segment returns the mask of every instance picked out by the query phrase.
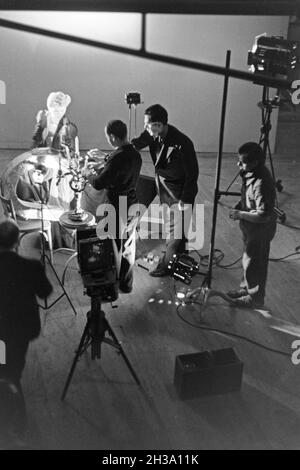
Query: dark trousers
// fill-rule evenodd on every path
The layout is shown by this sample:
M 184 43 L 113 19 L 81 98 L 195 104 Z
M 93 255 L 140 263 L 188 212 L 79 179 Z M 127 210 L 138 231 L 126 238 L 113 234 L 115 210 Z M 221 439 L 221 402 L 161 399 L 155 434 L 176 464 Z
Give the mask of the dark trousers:
M 242 231 L 244 244 L 244 249 L 242 261 L 244 274 L 244 283 L 250 296 L 256 301 L 260 303 L 264 302 L 267 278 L 269 253 L 271 240 L 273 239 L 276 231 L 276 222 L 269 224 L 239 224 Z
M 128 213 L 120 211 L 119 204 L 119 199 L 117 197 L 109 199 L 109 203 L 114 207 L 116 219 L 115 229 L 116 231 L 114 239 L 114 248 L 118 272 L 119 286 L 120 290 L 125 293 L 131 292 L 133 285 L 133 269 L 135 261 L 136 247 L 136 228 L 138 221 L 138 216 L 130 216 Z M 127 200 L 127 209 L 129 210 L 130 206 L 138 202 L 136 201 L 135 195 Z M 97 224 L 106 216 L 99 216 L 96 218 Z M 104 229 L 108 236 L 110 235 L 106 225 Z
M 119 268 L 119 287 L 122 292 L 127 293 L 131 292 L 133 285 L 133 269 L 135 261 L 136 247 L 136 227 L 138 219 L 134 217 L 128 217 L 126 221 L 117 224 L 117 228 L 120 232 L 118 238 L 115 239 L 117 250 L 117 256 Z
M 16 410 L 14 410 L 15 422 L 12 424 L 16 431 L 22 433 L 26 430 L 27 424 L 27 417 L 26 406 L 21 384 L 21 378 L 25 365 L 27 352 L 29 344 L 29 340 L 18 337 L 18 335 L 5 335 L 4 341 L 6 345 L 6 364 L 0 366 L 0 377 L 5 379 L 15 385 L 18 391 L 16 402 L 15 400 Z

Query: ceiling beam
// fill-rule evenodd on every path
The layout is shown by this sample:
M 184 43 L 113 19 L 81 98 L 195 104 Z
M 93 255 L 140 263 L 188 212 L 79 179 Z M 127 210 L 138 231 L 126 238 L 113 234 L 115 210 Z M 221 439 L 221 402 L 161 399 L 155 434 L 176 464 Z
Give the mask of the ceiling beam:
M 300 10 L 299 6 L 300 0 L 0 0 L 0 10 L 25 10 L 58 11 L 91 11 L 114 12 L 125 12 L 183 14 L 245 15 L 296 15 Z
M 48 30 L 15 22 L 4 20 L 0 18 L 0 29 L 4 28 L 31 33 L 56 39 L 106 50 L 111 52 L 124 54 L 136 57 L 142 59 L 150 60 L 176 66 L 207 72 L 214 74 L 226 76 L 242 80 L 253 82 L 257 84 L 283 89 L 290 88 L 290 84 L 287 80 L 261 75 L 255 77 L 252 73 L 233 69 L 229 69 L 219 66 L 178 58 L 171 56 L 148 52 L 144 49 L 137 50 L 93 40 Z

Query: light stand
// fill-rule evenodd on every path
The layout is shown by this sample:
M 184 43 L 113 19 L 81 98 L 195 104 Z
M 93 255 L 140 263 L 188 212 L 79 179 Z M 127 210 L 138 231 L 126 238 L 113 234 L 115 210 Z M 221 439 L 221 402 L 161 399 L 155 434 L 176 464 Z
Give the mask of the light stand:
M 129 120 L 128 131 L 129 141 L 131 140 L 132 134 L 132 110 L 134 110 L 134 137 L 136 137 L 137 129 L 137 105 L 133 104 L 129 104 Z
M 269 135 L 272 127 L 271 122 L 271 113 L 274 108 L 278 108 L 279 104 L 279 100 L 275 98 L 274 100 L 269 100 L 269 89 L 267 86 L 263 86 L 262 101 L 258 105 L 261 109 L 262 120 L 262 124 L 260 137 L 259 144 L 262 145 L 263 151 L 266 160 L 268 154 L 269 158 L 270 166 L 273 179 L 278 192 L 282 192 L 283 188 L 281 179 L 276 180 L 273 162 L 272 155 L 270 147 L 269 139 Z M 278 217 L 281 222 L 285 222 L 286 216 L 284 212 L 279 209 L 277 195 L 275 195 L 275 211 Z
M 63 293 L 49 305 L 47 298 L 45 299 L 44 300 L 44 305 L 39 305 L 42 309 L 47 310 L 49 309 L 59 301 L 62 297 L 66 296 L 67 299 L 75 315 L 77 315 L 77 313 L 73 304 L 61 281 L 60 280 L 58 275 L 50 259 L 46 253 L 45 247 L 44 230 L 44 217 L 43 212 L 44 202 L 41 198 L 40 200 L 41 212 L 41 216 L 42 246 L 41 261 L 43 264 L 45 270 L 46 268 L 46 262 L 48 262 L 48 264 L 55 276 L 57 280 L 63 291 Z
M 134 115 L 134 137 L 138 136 L 137 135 L 137 105 L 141 103 L 141 98 L 139 93 L 135 92 L 133 93 L 129 93 L 125 95 L 125 100 L 129 107 L 129 118 L 128 131 L 128 135 L 129 141 L 131 140 L 132 136 L 132 122 L 133 120 L 132 115 Z
M 63 401 L 65 398 L 75 370 L 77 363 L 82 355 L 91 346 L 91 359 L 101 358 L 101 346 L 103 342 L 115 348 L 122 356 L 128 368 L 136 383 L 140 386 L 140 382 L 131 364 L 115 334 L 108 322 L 106 318 L 103 310 L 101 310 L 101 298 L 98 296 L 91 296 L 91 309 L 87 314 L 87 321 L 76 353 L 62 393 L 61 400 Z M 106 332 L 112 337 L 110 338 L 105 337 Z
M 266 161 L 268 155 L 269 159 L 272 177 L 278 192 L 281 192 L 283 188 L 282 183 L 280 179 L 276 181 L 275 173 L 274 168 L 272 156 L 269 140 L 269 135 L 272 127 L 271 122 L 271 114 L 273 109 L 279 107 L 279 102 L 277 98 L 273 100 L 269 100 L 269 90 L 267 86 L 263 86 L 262 101 L 257 104 L 261 108 L 262 114 L 262 124 L 260 137 L 259 141 L 259 145 L 262 145 L 262 148 L 264 155 Z M 278 203 L 277 195 L 275 192 L 275 205 L 274 210 L 280 222 L 284 223 L 286 219 L 286 213 L 280 209 Z M 225 192 L 220 192 L 220 194 L 228 195 L 240 194 L 238 193 L 233 193 L 228 191 L 239 175 L 239 171 L 231 182 Z
M 219 140 L 219 145 L 216 170 L 214 194 L 213 212 L 212 219 L 212 226 L 210 242 L 210 246 L 208 266 L 208 270 L 200 287 L 198 287 L 187 294 L 187 297 L 192 298 L 197 298 L 201 295 L 203 306 L 205 307 L 210 297 L 217 296 L 221 297 L 230 303 L 232 303 L 231 299 L 224 293 L 211 289 L 213 260 L 214 256 L 214 249 L 217 217 L 218 201 L 221 195 L 225 194 L 236 195 L 241 193 L 229 193 L 225 191 L 220 191 L 220 184 L 222 160 L 223 147 L 225 123 L 226 109 L 228 90 L 229 75 L 225 73 L 223 92 L 220 127 Z M 226 69 L 229 70 L 230 64 L 231 51 L 227 51 L 226 56 Z

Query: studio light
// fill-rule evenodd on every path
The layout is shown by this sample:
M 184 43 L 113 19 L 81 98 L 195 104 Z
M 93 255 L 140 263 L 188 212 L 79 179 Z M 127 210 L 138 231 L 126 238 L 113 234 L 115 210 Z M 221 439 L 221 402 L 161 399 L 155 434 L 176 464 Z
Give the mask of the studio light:
M 289 41 L 282 38 L 284 37 L 267 37 L 266 33 L 265 33 L 256 37 L 252 50 L 248 52 L 248 65 L 250 65 L 250 70 L 254 73 L 268 75 L 273 77 L 280 76 L 287 77 L 290 71 L 295 69 L 298 61 L 299 45 L 296 41 Z

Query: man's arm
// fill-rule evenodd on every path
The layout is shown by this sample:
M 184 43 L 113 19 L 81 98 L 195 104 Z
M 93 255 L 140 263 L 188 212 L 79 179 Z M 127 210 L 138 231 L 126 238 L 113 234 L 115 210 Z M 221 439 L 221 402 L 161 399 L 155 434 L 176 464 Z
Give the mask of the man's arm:
M 263 216 L 262 214 L 255 210 L 253 210 L 249 212 L 238 210 L 232 209 L 230 212 L 230 217 L 234 220 L 244 220 L 252 223 L 261 224 L 265 223 L 270 221 L 270 218 L 268 217 Z
M 193 143 L 188 139 L 182 146 L 183 157 L 184 177 L 184 183 L 183 190 L 181 196 L 181 201 L 184 203 L 193 203 L 197 190 L 197 182 L 199 174 L 199 170 L 198 163 Z
M 253 194 L 256 208 L 248 212 L 249 211 L 234 210 L 230 211 L 230 217 L 234 220 L 244 220 L 252 223 L 259 224 L 269 223 L 273 215 L 274 202 L 272 195 L 273 193 L 272 188 L 265 184 L 263 180 L 259 180 L 255 185 L 253 189 Z
M 144 130 L 140 135 L 140 136 L 131 140 L 132 145 L 138 150 L 140 150 L 148 146 L 153 142 L 153 138 L 151 136 L 148 131 Z
M 96 190 L 100 190 L 106 188 L 112 184 L 115 180 L 117 173 L 117 166 L 114 158 L 110 158 L 106 163 L 104 167 L 99 174 L 95 175 L 91 175 L 89 178 L 89 181 Z

